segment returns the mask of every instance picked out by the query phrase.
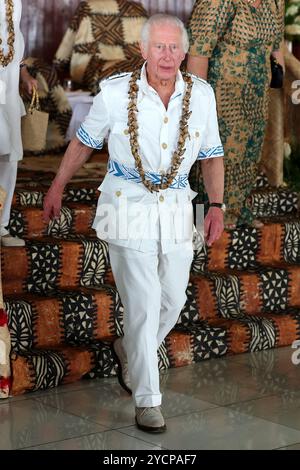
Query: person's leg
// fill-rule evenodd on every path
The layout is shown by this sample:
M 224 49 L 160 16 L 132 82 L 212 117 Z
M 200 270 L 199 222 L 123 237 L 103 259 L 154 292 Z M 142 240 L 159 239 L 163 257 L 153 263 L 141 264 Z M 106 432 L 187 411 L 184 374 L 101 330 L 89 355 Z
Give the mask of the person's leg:
M 161 291 L 158 273 L 158 248 L 149 253 L 142 252 L 109 244 L 110 261 L 116 285 L 124 307 L 124 336 L 123 343 L 127 356 L 131 387 L 136 407 L 158 407 L 161 403 L 161 396 L 159 386 L 159 376 L 157 352 L 158 347 L 157 338 L 159 323 L 161 296 Z
M 0 186 L 5 190 L 6 194 L 2 216 L 0 223 L 0 229 L 1 245 L 7 247 L 20 246 L 24 246 L 25 244 L 24 240 L 18 237 L 11 236 L 9 232 L 6 227 L 8 226 L 10 218 L 11 208 L 15 187 L 17 174 L 18 161 L 2 161 L 0 156 Z
M 182 243 L 177 250 L 166 254 L 161 254 L 159 260 L 159 277 L 162 291 L 161 298 L 161 305 L 159 329 L 157 338 L 158 346 L 162 343 L 165 338 L 177 322 L 179 315 L 186 302 L 186 290 L 189 280 L 191 264 L 193 259 L 193 249 L 191 243 Z
M 6 198 L 4 204 L 4 206 L 0 223 L 1 231 L 1 236 L 3 230 L 3 235 L 9 233 L 3 228 L 8 226 L 10 218 L 11 206 L 16 182 L 18 161 L 2 161 L 0 156 L 0 186 L 5 190 L 6 194 Z

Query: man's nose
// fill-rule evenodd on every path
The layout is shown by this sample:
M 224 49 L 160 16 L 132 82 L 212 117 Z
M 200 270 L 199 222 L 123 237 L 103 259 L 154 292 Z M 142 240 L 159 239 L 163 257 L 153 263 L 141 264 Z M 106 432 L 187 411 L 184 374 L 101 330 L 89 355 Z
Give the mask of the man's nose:
M 170 48 L 169 47 L 165 47 L 164 50 L 164 55 L 163 53 L 164 59 L 170 59 L 172 56 L 172 52 Z

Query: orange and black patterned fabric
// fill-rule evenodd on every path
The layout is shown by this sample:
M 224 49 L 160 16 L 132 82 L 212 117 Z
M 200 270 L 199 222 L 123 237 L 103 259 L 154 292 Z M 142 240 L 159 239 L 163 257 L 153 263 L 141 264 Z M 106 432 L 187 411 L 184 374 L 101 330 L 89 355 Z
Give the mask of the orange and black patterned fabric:
M 95 236 L 95 232 L 91 227 L 95 216 L 96 206 L 84 205 L 78 205 L 71 202 L 68 206 L 64 206 L 61 211 L 60 218 L 57 220 L 53 220 L 48 226 L 43 222 L 42 213 L 42 208 L 38 208 L 33 206 L 21 208 L 16 208 L 12 209 L 9 227 L 10 231 L 14 236 L 35 238 L 49 236 L 56 238 L 73 237 L 77 234 Z
M 288 345 L 300 337 L 300 310 L 298 289 L 300 278 L 300 266 L 291 266 L 287 269 L 277 268 L 262 268 L 259 273 L 243 272 L 232 274 L 213 274 L 205 276 L 193 276 L 192 281 L 196 295 L 199 316 L 199 320 L 206 320 L 209 325 L 227 329 L 227 344 L 229 353 L 237 353 L 253 351 Z
M 114 284 L 109 263 L 107 243 L 98 239 L 87 239 L 82 236 L 82 239 L 74 240 L 59 240 L 47 239 L 35 241 L 31 240 L 27 242 L 26 247 L 16 247 L 14 264 L 11 263 L 11 253 L 9 248 L 3 247 L 2 252 L 2 277 L 5 284 L 5 295 L 25 293 L 41 294 L 54 292 L 61 289 L 74 289 L 82 287 L 100 287 L 104 284 Z
M 95 187 L 95 184 L 86 184 L 82 189 L 82 185 L 77 185 L 67 186 L 64 192 L 63 199 L 64 203 L 68 203 L 71 202 L 75 203 L 92 204 L 90 203 L 96 204 L 99 197 L 100 193 Z M 30 207 L 28 206 L 42 207 L 45 194 L 48 188 L 37 184 L 35 188 L 30 190 L 26 189 L 16 189 L 13 198 L 13 205 L 17 206 Z
M 252 227 L 246 227 L 242 229 L 237 229 L 230 232 L 224 232 L 222 237 L 215 243 L 213 247 L 208 249 L 204 248 L 195 252 L 192 270 L 193 272 L 202 274 L 207 271 L 211 272 L 213 271 L 222 272 L 230 270 L 249 270 L 258 269 L 263 266 L 275 266 L 290 264 L 300 264 L 300 247 L 299 243 L 300 231 L 300 226 L 299 217 L 295 217 L 291 221 L 284 223 L 267 223 L 259 230 Z
M 111 348 L 111 342 L 103 341 L 95 341 L 83 346 L 64 346 L 52 348 L 30 349 L 12 354 L 11 361 L 13 372 L 13 378 L 11 388 L 11 395 L 17 395 L 32 391 L 48 389 L 84 378 L 97 378 L 110 377 L 116 375 L 116 367 Z M 214 329 L 216 334 L 212 335 L 211 330 L 203 327 L 194 327 L 192 331 L 174 331 L 170 333 L 158 351 L 159 366 L 160 370 L 172 367 L 179 367 L 192 364 L 193 362 L 219 356 L 227 352 L 226 342 L 224 340 L 225 332 L 219 328 Z M 209 343 L 203 344 L 204 339 L 211 339 L 213 335 L 214 353 Z M 221 330 L 223 335 L 218 335 Z
M 281 188 L 277 189 L 272 188 L 253 192 L 249 199 L 249 204 L 251 205 L 253 214 L 257 217 L 268 217 L 292 214 L 297 212 L 298 196 L 296 192 Z M 99 196 L 99 192 L 93 184 L 86 183 L 84 188 L 74 185 L 67 187 L 63 197 L 64 202 L 90 203 L 92 202 L 96 203 Z M 41 207 L 46 188 L 36 186 L 35 191 L 31 191 L 21 188 L 17 190 L 14 196 L 14 204 L 24 206 L 36 206 Z
M 123 333 L 123 307 L 112 276 L 106 242 L 96 238 L 91 228 L 97 192 L 93 184 L 73 185 L 66 190 L 61 218 L 55 224 L 43 225 L 41 218 L 41 206 L 46 187 L 40 182 L 32 191 L 18 188 L 11 220 L 11 230 L 26 237 L 26 247 L 2 248 L 1 256 L 3 288 L 12 344 L 11 362 L 13 375 L 12 393 L 17 394 L 56 386 L 82 378 L 107 377 L 114 375 L 116 366 L 111 349 L 112 340 Z M 160 369 L 182 366 L 228 354 L 262 350 L 290 344 L 300 338 L 300 224 L 295 205 L 295 194 L 287 190 L 279 193 L 278 198 L 291 201 L 290 219 L 280 223 L 273 218 L 259 230 L 251 227 L 224 232 L 222 238 L 211 248 L 204 247 L 195 253 L 190 281 L 186 292 L 187 300 L 175 327 L 160 348 L 158 355 Z M 263 198 L 256 199 L 253 193 L 253 200 L 257 200 L 257 210 L 264 214 L 270 210 Z M 261 179 L 256 194 L 272 191 Z M 280 217 L 280 203 L 275 215 Z
M 262 229 L 246 228 L 224 233 L 222 238 L 211 248 L 195 252 L 193 268 L 192 282 L 200 321 L 206 321 L 211 325 L 226 329 L 228 353 L 238 353 L 259 350 L 288 345 L 300 337 L 300 299 L 299 295 L 300 275 L 300 225 L 299 218 L 292 222 L 265 224 Z
M 91 378 L 115 375 L 115 365 L 110 346 L 115 337 L 123 335 L 123 307 L 115 287 L 109 263 L 107 244 L 99 240 L 83 239 L 78 241 L 65 240 L 56 242 L 47 240 L 31 241 L 24 247 L 17 248 L 15 254 L 15 265 L 11 265 L 11 252 L 5 247 L 2 252 L 3 276 L 6 291 L 5 303 L 8 313 L 13 356 L 14 380 L 12 387 L 13 395 L 31 390 L 43 389 L 78 379 L 84 376 Z M 190 364 L 196 361 L 220 356 L 227 352 L 225 329 L 211 327 L 206 323 L 198 321 L 197 306 L 195 299 L 194 286 L 190 284 L 187 291 L 188 300 L 178 320 L 178 327 L 166 340 L 159 350 L 159 363 L 160 369 Z M 208 342 L 202 340 L 209 338 Z

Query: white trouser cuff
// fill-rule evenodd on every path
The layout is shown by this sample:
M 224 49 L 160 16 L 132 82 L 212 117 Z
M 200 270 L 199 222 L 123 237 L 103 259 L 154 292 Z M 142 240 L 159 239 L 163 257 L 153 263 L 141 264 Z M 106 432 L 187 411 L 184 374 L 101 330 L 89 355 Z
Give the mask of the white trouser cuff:
M 136 408 L 137 407 L 151 407 L 160 406 L 162 401 L 162 395 L 160 394 L 156 394 L 158 395 L 143 395 L 135 396 L 134 399 Z
M 9 224 L 7 223 L 4 225 L 0 225 L 0 236 L 2 237 L 9 234 L 9 231 L 4 227 Z
M 6 194 L 6 198 L 4 202 L 4 205 L 0 222 L 2 226 L 6 226 L 9 224 L 11 209 L 12 202 L 16 183 L 18 163 L 17 161 L 2 161 L 0 156 L 0 186 L 5 190 Z

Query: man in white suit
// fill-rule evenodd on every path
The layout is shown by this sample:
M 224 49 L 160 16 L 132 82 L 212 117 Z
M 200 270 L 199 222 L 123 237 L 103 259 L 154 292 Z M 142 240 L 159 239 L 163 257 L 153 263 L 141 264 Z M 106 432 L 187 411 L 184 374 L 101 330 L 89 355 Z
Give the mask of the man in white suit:
M 0 230 L 1 244 L 4 246 L 23 246 L 25 241 L 17 237 L 12 237 L 6 228 L 9 223 L 12 200 L 16 182 L 18 161 L 22 159 L 23 153 L 21 134 L 21 116 L 25 114 L 25 109 L 19 93 L 19 80 L 20 76 L 27 92 L 31 94 L 33 86 L 37 87 L 37 81 L 30 76 L 25 66 L 21 66 L 24 50 L 24 43 L 23 36 L 20 30 L 21 11 L 22 9 L 21 0 L 6 0 L 0 2 L 0 36 L 1 40 L 0 53 L 0 186 L 6 191 L 6 198 L 0 223 Z
M 44 217 L 46 221 L 59 215 L 64 186 L 89 157 L 93 149 L 102 148 L 104 139 L 110 130 L 108 144 L 110 157 L 107 173 L 102 184 L 94 226 L 98 236 L 108 241 L 111 266 L 124 308 L 124 337 L 115 340 L 114 349 L 119 367 L 119 382 L 133 397 L 136 409 L 136 423 L 139 428 L 148 432 L 164 432 L 166 427 L 161 411 L 157 349 L 176 322 L 186 299 L 185 295 L 193 255 L 192 236 L 193 217 L 191 200 L 193 196 L 188 183 L 188 174 L 195 159 L 201 159 L 203 175 L 211 206 L 205 220 L 206 242 L 210 245 L 219 238 L 223 230 L 223 187 L 224 183 L 223 150 L 219 135 L 214 94 L 211 87 L 204 81 L 188 74 L 181 75 L 179 68 L 189 47 L 187 34 L 183 24 L 178 18 L 167 15 L 154 15 L 145 24 L 142 33 L 141 50 L 145 63 L 141 71 L 109 78 L 101 83 L 101 91 L 95 98 L 91 110 L 70 145 L 44 202 Z

